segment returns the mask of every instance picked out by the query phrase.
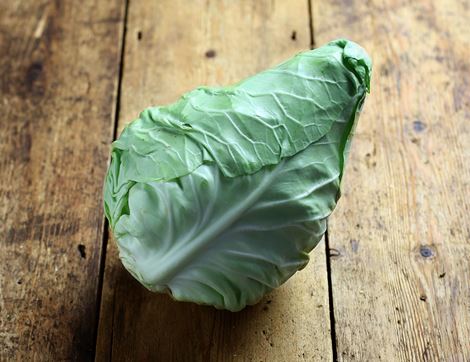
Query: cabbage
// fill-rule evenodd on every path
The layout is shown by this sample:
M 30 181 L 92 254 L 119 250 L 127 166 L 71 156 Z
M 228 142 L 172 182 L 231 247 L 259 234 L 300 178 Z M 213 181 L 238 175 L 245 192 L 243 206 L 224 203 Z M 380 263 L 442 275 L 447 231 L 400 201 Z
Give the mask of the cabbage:
M 370 84 L 371 61 L 365 51 L 355 43 L 345 40 L 337 40 L 315 50 L 301 53 L 272 69 L 265 71 L 232 86 L 220 88 L 200 87 L 184 95 L 174 104 L 148 108 L 141 113 L 138 119 L 129 124 L 113 144 L 110 166 L 105 180 L 104 201 L 105 213 L 114 234 L 124 267 L 150 291 L 167 292 L 177 300 L 194 302 L 232 311 L 237 311 L 258 301 L 265 294 L 283 283 L 308 263 L 309 253 L 321 239 L 326 229 L 326 221 L 335 206 L 340 194 L 340 184 L 353 130 Z

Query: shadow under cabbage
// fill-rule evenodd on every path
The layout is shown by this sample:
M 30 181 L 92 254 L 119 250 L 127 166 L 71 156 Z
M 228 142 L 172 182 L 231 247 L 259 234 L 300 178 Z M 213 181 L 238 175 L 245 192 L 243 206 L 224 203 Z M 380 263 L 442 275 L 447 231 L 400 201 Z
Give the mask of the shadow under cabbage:
M 243 358 L 248 359 L 258 357 L 270 350 L 281 350 L 294 343 L 297 332 L 296 323 L 303 323 L 305 315 L 292 308 L 292 298 L 298 297 L 298 289 L 287 286 L 290 282 L 267 295 L 256 305 L 247 307 L 242 311 L 234 313 L 196 304 L 175 301 L 168 295 L 152 293 L 140 285 L 120 264 L 115 266 L 116 283 L 114 293 L 114 305 L 103 307 L 113 309 L 113 319 L 111 340 L 112 360 L 207 361 Z M 311 299 L 314 294 L 307 290 Z M 304 283 L 299 279 L 295 284 Z M 288 335 L 294 340 L 287 340 Z

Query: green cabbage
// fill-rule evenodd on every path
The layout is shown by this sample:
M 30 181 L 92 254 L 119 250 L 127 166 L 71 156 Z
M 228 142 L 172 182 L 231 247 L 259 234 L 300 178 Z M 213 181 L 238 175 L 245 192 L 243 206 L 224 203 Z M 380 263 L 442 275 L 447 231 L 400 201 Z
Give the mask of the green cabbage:
M 200 87 L 184 95 L 176 102 L 167 106 L 147 108 L 126 128 L 113 144 L 111 163 L 105 181 L 104 201 L 105 213 L 117 241 L 122 262 L 132 275 L 150 290 L 169 293 L 177 300 L 194 302 L 236 311 L 256 302 L 266 293 L 280 285 L 308 263 L 308 254 L 321 239 L 326 229 L 326 220 L 336 205 L 340 192 L 340 182 L 354 126 L 370 84 L 371 61 L 365 51 L 355 43 L 345 40 L 337 40 L 315 50 L 301 53 L 274 68 L 258 74 L 230 87 L 218 88 Z

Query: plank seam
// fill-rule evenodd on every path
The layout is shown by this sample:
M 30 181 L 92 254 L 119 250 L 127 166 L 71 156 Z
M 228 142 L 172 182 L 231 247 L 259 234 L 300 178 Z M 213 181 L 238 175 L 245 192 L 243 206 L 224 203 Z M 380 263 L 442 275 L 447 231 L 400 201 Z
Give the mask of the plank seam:
M 118 123 L 121 106 L 121 97 L 122 83 L 124 64 L 125 46 L 127 30 L 128 12 L 130 0 L 125 0 L 124 13 L 119 62 L 118 81 L 115 100 L 116 100 L 116 106 L 114 112 L 114 121 L 112 133 L 112 140 L 116 140 L 118 129 Z M 106 261 L 107 249 L 109 238 L 109 224 L 106 218 L 104 220 L 104 226 L 102 242 L 102 249 L 99 266 L 98 285 L 96 308 L 95 337 L 94 335 L 95 343 L 93 353 L 95 361 L 96 359 L 96 352 L 98 341 L 98 331 L 99 327 L 102 298 L 102 294 L 104 281 L 104 277 Z M 112 347 L 112 338 L 111 336 L 110 351 L 110 357 L 111 359 Z M 114 321 L 114 307 L 113 312 L 112 321 Z
M 337 349 L 336 328 L 334 309 L 333 290 L 332 282 L 331 261 L 330 254 L 329 231 L 328 226 L 325 235 L 325 247 L 326 263 L 327 273 L 328 295 L 329 306 L 330 326 L 330 333 L 331 337 L 332 349 L 333 361 L 338 361 Z
M 316 45 L 315 42 L 314 31 L 313 12 L 312 0 L 307 0 L 308 9 L 309 19 L 309 25 L 310 45 L 310 49 L 314 49 Z
M 329 235 L 328 224 L 325 233 L 325 252 L 327 275 L 328 297 L 329 308 L 330 326 L 330 336 L 332 352 L 333 361 L 338 361 L 337 349 L 336 332 L 334 309 L 333 294 L 331 272 L 331 263 L 329 249 Z M 313 49 L 316 47 L 314 32 L 313 8 L 312 4 L 313 0 L 307 0 L 308 4 L 309 21 L 310 43 L 310 48 Z

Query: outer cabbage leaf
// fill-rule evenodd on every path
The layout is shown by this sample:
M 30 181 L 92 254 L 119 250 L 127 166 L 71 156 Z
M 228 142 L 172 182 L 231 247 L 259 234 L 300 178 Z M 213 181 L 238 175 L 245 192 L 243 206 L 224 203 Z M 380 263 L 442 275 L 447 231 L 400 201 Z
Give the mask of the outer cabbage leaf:
M 336 205 L 345 159 L 355 122 L 369 86 L 371 62 L 364 50 L 352 42 L 340 39 L 314 51 L 302 53 L 274 68 L 227 88 L 199 88 L 185 95 L 177 102 L 168 106 L 149 108 L 127 127 L 113 145 L 112 162 L 107 175 L 105 187 L 105 211 L 117 240 L 123 265 L 148 289 L 161 292 L 168 291 L 175 299 L 195 302 L 235 311 L 258 301 L 265 293 L 278 286 L 307 264 L 308 255 L 324 234 L 327 218 Z

